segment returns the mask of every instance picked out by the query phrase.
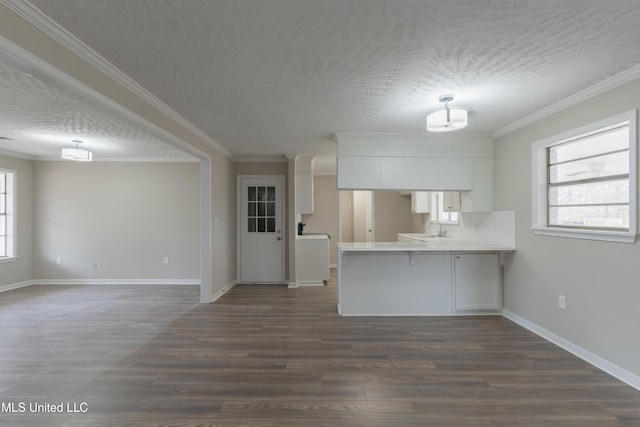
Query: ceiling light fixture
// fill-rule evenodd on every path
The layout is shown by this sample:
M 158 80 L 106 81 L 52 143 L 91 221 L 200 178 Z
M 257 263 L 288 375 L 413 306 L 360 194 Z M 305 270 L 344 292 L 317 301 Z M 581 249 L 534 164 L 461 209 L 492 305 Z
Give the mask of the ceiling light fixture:
M 62 151 L 61 157 L 66 160 L 83 161 L 92 161 L 92 152 L 84 149 L 79 148 L 79 144 L 83 142 L 78 140 L 73 140 L 76 144 L 76 148 L 63 148 Z
M 448 103 L 454 99 L 452 95 L 443 95 L 439 97 L 439 101 L 444 103 L 444 109 L 430 114 L 426 117 L 427 131 L 434 132 L 446 132 L 465 128 L 468 124 L 468 114 L 466 110 L 460 109 L 449 109 Z

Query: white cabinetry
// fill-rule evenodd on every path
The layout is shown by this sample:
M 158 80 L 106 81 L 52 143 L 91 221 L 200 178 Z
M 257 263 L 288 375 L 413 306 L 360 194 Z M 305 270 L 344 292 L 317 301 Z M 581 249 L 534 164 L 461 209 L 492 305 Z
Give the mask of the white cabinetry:
M 296 159 L 295 164 L 296 173 L 295 174 L 295 180 L 296 198 L 295 202 L 297 214 L 314 214 L 314 196 L 313 173 L 313 157 L 301 156 Z
M 415 191 L 411 193 L 411 207 L 412 213 L 429 213 L 431 205 L 431 197 L 430 192 L 422 191 Z
M 444 191 L 443 194 L 443 211 L 448 212 L 456 212 L 461 210 L 461 197 L 460 192 L 454 191 Z
M 396 190 L 401 191 L 406 189 L 461 190 L 470 190 L 472 186 L 472 159 L 459 157 L 401 157 L 379 156 L 345 156 L 338 159 L 338 188 L 353 190 Z
M 327 234 L 321 235 L 305 235 L 297 237 L 295 249 L 296 257 L 296 274 L 297 284 L 301 286 L 308 285 L 321 285 L 329 279 L 329 238 Z
M 475 311 L 490 311 L 495 312 L 501 309 L 502 301 L 501 270 L 498 253 L 464 253 L 454 252 L 453 256 L 454 268 L 454 306 L 456 312 Z
M 473 158 L 473 189 L 470 191 L 463 191 L 461 194 L 462 198 L 461 209 L 462 212 L 489 212 L 493 211 L 493 158 Z

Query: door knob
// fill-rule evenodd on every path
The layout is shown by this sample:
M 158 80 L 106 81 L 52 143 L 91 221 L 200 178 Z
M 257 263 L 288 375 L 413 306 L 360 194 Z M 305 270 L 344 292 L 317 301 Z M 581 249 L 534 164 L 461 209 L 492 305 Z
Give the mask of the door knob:
M 277 237 L 278 242 L 279 241 L 282 240 L 281 237 Z

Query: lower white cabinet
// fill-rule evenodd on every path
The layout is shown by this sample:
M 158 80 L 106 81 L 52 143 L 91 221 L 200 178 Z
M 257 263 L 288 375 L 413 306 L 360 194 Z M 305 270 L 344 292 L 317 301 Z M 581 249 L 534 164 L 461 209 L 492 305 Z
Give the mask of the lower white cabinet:
M 486 311 L 490 312 L 500 311 L 502 304 L 502 291 L 500 258 L 498 253 L 453 253 L 454 273 L 454 307 L 456 312 L 473 311 Z
M 296 262 L 296 280 L 298 285 L 321 285 L 329 279 L 329 237 L 325 234 L 319 235 L 305 235 L 297 237 L 295 246 Z

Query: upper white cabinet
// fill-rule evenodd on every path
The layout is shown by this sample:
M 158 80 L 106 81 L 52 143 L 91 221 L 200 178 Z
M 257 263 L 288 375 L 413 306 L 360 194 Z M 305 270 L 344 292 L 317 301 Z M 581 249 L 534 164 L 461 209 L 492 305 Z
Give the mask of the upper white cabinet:
M 461 210 L 461 193 L 456 191 L 457 192 L 443 192 L 443 211 L 448 212 L 457 212 Z
M 456 191 L 461 192 L 460 202 L 451 209 L 463 212 L 489 212 L 493 210 L 493 141 L 490 136 L 466 134 L 371 134 L 339 133 L 334 136 L 338 146 L 338 165 L 337 174 L 338 188 L 346 190 L 373 190 Z
M 494 196 L 493 189 L 493 158 L 473 158 L 473 187 L 472 191 L 465 191 L 461 192 L 461 212 L 489 212 L 493 211 L 493 200 Z
M 338 183 L 339 189 L 363 190 L 417 190 L 421 189 L 438 190 L 470 190 L 472 186 L 472 159 L 468 158 L 444 157 L 437 158 L 404 156 L 400 157 L 374 156 L 347 156 L 338 159 Z
M 412 213 L 429 213 L 431 210 L 431 196 L 430 192 L 420 191 L 411 192 L 411 207 Z
M 313 172 L 313 157 L 307 156 L 299 156 L 295 161 L 295 188 L 296 197 L 295 202 L 297 214 L 310 214 L 314 213 L 314 195 Z

